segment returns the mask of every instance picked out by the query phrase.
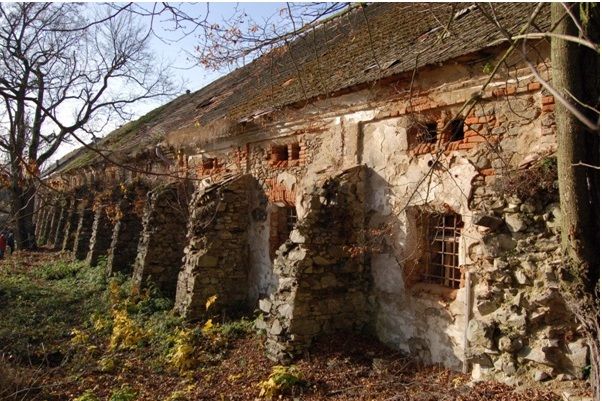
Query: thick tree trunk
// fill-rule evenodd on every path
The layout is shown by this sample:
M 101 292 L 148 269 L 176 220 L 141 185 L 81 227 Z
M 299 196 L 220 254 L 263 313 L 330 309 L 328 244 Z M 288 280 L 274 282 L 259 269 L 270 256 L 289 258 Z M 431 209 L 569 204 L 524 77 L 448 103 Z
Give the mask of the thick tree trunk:
M 599 132 L 589 131 L 561 102 L 556 102 L 556 122 L 558 149 L 558 172 L 560 199 L 562 214 L 562 246 L 567 256 L 568 275 L 564 293 L 568 304 L 587 332 L 592 367 L 591 376 L 595 394 L 598 400 L 599 345 L 598 341 L 599 317 L 599 295 L 597 286 L 599 282 L 599 170 L 581 165 L 599 166 Z M 599 118 L 596 114 L 571 99 L 573 97 L 590 106 L 599 109 L 599 54 L 582 46 L 554 37 L 552 41 L 551 53 L 552 63 L 552 78 L 554 87 L 594 122 Z M 587 36 L 599 44 L 599 20 L 598 3 L 573 4 L 572 11 L 580 21 Z M 554 33 L 579 37 L 579 31 L 572 19 L 568 17 L 562 3 L 552 3 L 552 23 L 561 20 Z
M 34 207 L 35 187 L 32 185 L 28 185 L 24 187 L 18 185 L 13 187 L 12 208 L 15 221 L 15 243 L 17 249 L 34 249 L 36 245 L 35 238 L 35 229 L 33 217 L 34 215 Z
M 581 162 L 597 166 L 599 161 L 599 133 L 589 131 L 563 104 L 557 103 L 555 112 L 556 117 L 558 148 L 558 168 L 560 197 L 563 214 L 563 226 L 562 235 L 563 247 L 574 261 L 586 268 L 590 285 L 595 284 L 599 277 L 599 212 L 597 183 L 599 179 L 599 170 L 583 166 L 575 166 Z M 599 88 L 598 82 L 587 79 L 591 74 L 591 67 L 599 65 L 598 54 L 574 43 L 559 39 L 552 39 L 552 47 L 553 85 L 563 93 L 569 93 L 584 103 L 597 107 L 599 97 L 585 89 Z M 555 32 L 578 37 L 579 32 L 570 18 L 564 18 Z M 566 12 L 560 3 L 552 3 L 552 18 L 555 22 Z

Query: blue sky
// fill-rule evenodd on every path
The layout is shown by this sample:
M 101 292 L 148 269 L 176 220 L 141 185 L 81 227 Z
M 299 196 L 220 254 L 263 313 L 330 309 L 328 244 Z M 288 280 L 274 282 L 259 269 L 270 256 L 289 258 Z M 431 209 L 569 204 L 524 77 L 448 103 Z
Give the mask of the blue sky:
M 155 30 L 162 39 L 152 38 L 150 46 L 156 57 L 158 63 L 163 62 L 169 66 L 175 86 L 181 85 L 181 92 L 188 90 L 195 91 L 209 84 L 234 68 L 225 68 L 219 71 L 208 70 L 202 67 L 195 58 L 194 47 L 199 44 L 198 34 L 188 35 L 182 38 L 182 32 L 169 32 L 170 24 L 162 21 L 155 21 Z M 237 8 L 243 11 L 259 24 L 270 17 L 277 17 L 280 9 L 285 7 L 285 3 L 229 3 L 221 2 L 219 3 L 209 3 L 209 18 L 211 22 L 220 23 L 225 19 L 233 15 Z M 165 99 L 160 101 L 152 101 L 142 102 L 133 106 L 132 110 L 135 115 L 133 120 L 156 108 L 172 99 Z M 181 3 L 177 6 L 183 8 L 190 16 L 205 14 L 207 3 Z M 80 145 L 76 143 L 72 145 L 63 144 L 52 159 L 56 160 Z M 123 124 L 123 121 L 116 121 L 104 129 L 103 133 L 98 136 L 104 136 L 119 126 Z
M 195 91 L 205 86 L 229 71 L 225 69 L 217 72 L 204 69 L 197 61 L 191 58 L 191 54 L 195 54 L 193 48 L 199 43 L 198 35 L 194 34 L 186 37 L 177 42 L 169 43 L 153 38 L 152 47 L 156 53 L 171 61 L 172 70 L 176 79 L 184 79 L 188 82 L 185 88 Z M 236 7 L 245 11 L 250 17 L 259 22 L 278 14 L 279 10 L 283 7 L 285 3 L 274 3 L 209 3 L 209 17 L 211 21 L 219 23 L 233 14 Z M 206 12 L 206 3 L 190 4 L 181 5 L 185 11 L 193 15 Z M 174 40 L 182 35 L 174 34 L 164 30 L 161 35 L 166 38 Z

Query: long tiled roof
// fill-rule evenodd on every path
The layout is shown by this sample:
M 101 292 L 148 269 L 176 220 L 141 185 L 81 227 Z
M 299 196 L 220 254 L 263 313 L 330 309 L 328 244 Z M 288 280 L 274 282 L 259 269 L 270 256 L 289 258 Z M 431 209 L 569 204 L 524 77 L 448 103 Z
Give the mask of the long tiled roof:
M 292 104 L 311 100 L 317 96 L 327 96 L 349 87 L 367 83 L 429 65 L 438 64 L 500 43 L 505 36 L 471 3 L 374 3 L 339 16 L 309 31 L 286 48 L 277 49 L 219 79 L 194 93 L 182 96 L 154 112 L 151 118 L 124 133 L 123 129 L 110 133 L 99 145 L 112 150 L 125 157 L 146 146 L 155 145 L 164 134 L 175 131 L 198 132 L 199 136 L 207 135 L 206 126 L 222 119 L 236 122 Z M 529 19 L 538 4 L 532 3 L 482 3 L 489 13 L 494 14 L 499 24 L 512 34 L 516 34 Z M 530 31 L 547 30 L 550 25 L 549 6 L 545 5 L 536 19 Z M 99 159 L 90 155 L 92 160 Z

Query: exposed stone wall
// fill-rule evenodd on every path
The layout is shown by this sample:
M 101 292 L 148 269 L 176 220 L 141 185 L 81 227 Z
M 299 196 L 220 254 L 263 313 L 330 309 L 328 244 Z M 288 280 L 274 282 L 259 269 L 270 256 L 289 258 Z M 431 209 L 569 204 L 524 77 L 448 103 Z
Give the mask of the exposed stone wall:
M 475 306 L 467 331 L 474 378 L 493 378 L 516 382 L 534 377 L 542 380 L 562 373 L 581 379 L 588 362 L 588 351 L 577 324 L 564 304 L 559 274 L 563 263 L 559 243 L 560 211 L 553 184 L 556 174 L 552 158 L 543 165 L 502 178 L 494 188 L 481 183 L 473 199 L 473 208 L 482 212 L 474 215 L 483 235 L 484 247 L 472 246 L 472 251 L 481 253 L 473 268 Z M 537 190 L 538 186 L 548 184 L 548 189 Z M 547 169 L 553 170 L 546 174 Z
M 65 199 L 62 203 L 61 201 L 60 214 L 52 241 L 52 246 L 54 250 L 61 250 L 63 244 L 65 232 L 65 227 L 67 223 L 69 211 L 70 211 L 72 199 Z
M 142 221 L 143 226 L 134 267 L 133 278 L 134 285 L 138 288 L 145 286 L 148 282 L 155 284 L 164 294 L 173 296 L 176 291 L 177 282 L 186 243 L 186 230 L 188 215 L 188 198 L 190 194 L 189 189 L 180 184 L 172 184 L 154 189 L 149 192 Z
M 65 227 L 65 232 L 63 237 L 62 250 L 67 251 L 65 250 L 71 251 L 73 250 L 75 238 L 77 230 L 79 218 L 78 211 L 78 200 L 76 196 L 74 196 L 71 201 L 69 209 L 68 209 Z
M 50 244 L 52 238 L 53 241 L 56 230 L 56 225 L 60 216 L 61 209 L 59 203 L 58 199 L 54 198 L 49 206 L 48 205 L 49 212 L 46 217 L 46 221 L 43 228 L 39 241 L 40 245 L 45 245 Z
M 86 258 L 86 263 L 92 266 L 97 266 L 100 257 L 106 256 L 110 245 L 113 233 L 113 228 L 114 226 L 107 215 L 106 207 L 102 205 L 96 205 L 94 212 L 94 217 L 90 239 L 89 248 Z
M 181 313 L 190 317 L 198 317 L 204 312 L 206 300 L 210 297 L 216 295 L 217 299 L 214 309 L 240 309 L 247 304 L 249 285 L 249 248 L 247 238 L 247 228 L 250 216 L 250 201 L 253 191 L 257 191 L 257 183 L 250 175 L 232 177 L 206 188 L 200 188 L 195 192 L 190 205 L 191 214 L 188 226 L 188 244 L 185 250 L 184 265 L 179 275 L 176 302 L 176 308 Z
M 90 241 L 92 233 L 92 228 L 94 221 L 94 213 L 92 209 L 92 198 L 84 198 L 78 205 L 77 216 L 78 214 L 78 224 L 73 243 L 73 257 L 78 260 L 85 260 L 89 251 Z
M 118 205 L 117 214 L 119 216 L 115 224 L 108 253 L 107 262 L 107 274 L 112 275 L 118 272 L 126 274 L 132 273 L 133 267 L 136 257 L 141 233 L 143 229 L 141 213 L 135 207 L 136 198 L 130 199 L 126 198 L 121 200 Z
M 363 183 L 365 171 L 361 168 L 354 168 L 328 180 L 322 180 L 303 200 L 306 211 L 287 241 L 278 249 L 274 269 L 279 278 L 277 291 L 268 299 L 260 300 L 260 309 L 265 312 L 265 323 L 261 326 L 267 330 L 267 352 L 272 359 L 287 360 L 302 350 L 319 334 L 342 330 L 357 329 L 367 325 L 369 321 L 369 301 L 370 277 L 363 255 L 354 256 L 353 249 L 362 243 L 364 221 L 363 204 L 364 190 Z

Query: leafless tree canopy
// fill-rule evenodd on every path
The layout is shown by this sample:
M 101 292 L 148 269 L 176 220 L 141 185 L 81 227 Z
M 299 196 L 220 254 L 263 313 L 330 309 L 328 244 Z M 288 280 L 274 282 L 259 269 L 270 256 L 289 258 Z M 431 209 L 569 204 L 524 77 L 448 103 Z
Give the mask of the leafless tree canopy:
M 137 23 L 134 14 L 124 14 L 103 20 L 110 10 L 99 7 L 94 9 L 78 4 L 22 3 L 0 5 L 0 92 L 3 102 L 0 111 L 3 122 L 0 141 L 0 147 L 16 158 L 28 159 L 39 166 L 55 152 L 62 142 L 78 131 L 98 132 L 109 119 L 115 117 L 130 118 L 127 106 L 140 100 L 164 95 L 171 90 L 165 71 L 157 67 L 147 47 L 145 28 Z M 103 22 L 90 25 L 90 20 Z
M 33 179 L 38 174 L 40 166 L 52 156 L 63 142 L 74 139 L 83 142 L 77 135 L 83 131 L 93 135 L 113 118 L 131 118 L 128 106 L 138 101 L 167 95 L 172 89 L 165 69 L 156 63 L 147 47 L 148 34 L 145 26 L 138 23 L 137 16 L 132 13 L 114 13 L 112 7 L 99 5 L 44 3 L 1 3 L 0 8 L 0 117 L 0 149 L 3 153 L 5 164 L 2 175 L 14 194 L 13 209 L 19 227 L 21 218 L 30 219 L 32 199 L 35 193 Z M 27 237 L 30 230 L 22 227 L 19 237 Z

